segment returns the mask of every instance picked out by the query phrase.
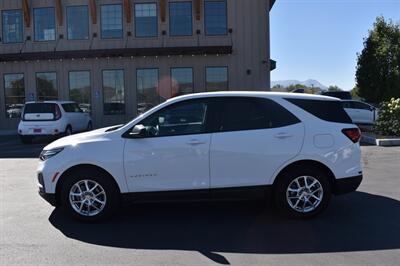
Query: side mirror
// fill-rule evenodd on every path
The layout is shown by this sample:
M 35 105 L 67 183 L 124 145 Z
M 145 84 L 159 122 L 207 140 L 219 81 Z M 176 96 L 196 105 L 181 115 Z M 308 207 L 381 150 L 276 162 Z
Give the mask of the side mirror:
M 146 127 L 142 125 L 136 125 L 134 127 L 129 135 L 134 138 L 140 138 L 147 137 L 148 135 L 148 133 Z

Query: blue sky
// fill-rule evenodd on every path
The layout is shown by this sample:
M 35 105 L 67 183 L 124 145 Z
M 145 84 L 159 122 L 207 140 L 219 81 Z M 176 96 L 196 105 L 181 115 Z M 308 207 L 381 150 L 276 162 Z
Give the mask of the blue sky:
M 363 47 L 363 38 L 367 36 L 369 28 L 371 29 L 376 17 L 382 15 L 387 18 L 400 23 L 400 0 L 277 0 L 270 14 L 271 46 L 271 58 L 277 61 L 277 68 L 272 72 L 271 77 L 272 81 L 292 79 L 303 81 L 310 78 L 317 80 L 326 86 L 336 85 L 346 90 L 352 89 L 355 85 L 355 70 L 357 58 L 357 53 L 361 52 Z

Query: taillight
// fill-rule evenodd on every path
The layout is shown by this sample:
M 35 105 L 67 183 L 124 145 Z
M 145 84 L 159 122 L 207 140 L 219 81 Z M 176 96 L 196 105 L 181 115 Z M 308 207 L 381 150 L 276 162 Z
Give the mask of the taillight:
M 361 138 L 361 133 L 359 129 L 360 128 L 351 128 L 349 129 L 344 129 L 342 130 L 343 134 L 347 136 L 352 142 L 357 143 Z
M 55 105 L 56 109 L 55 107 L 55 120 L 57 120 L 61 118 L 61 113 L 60 109 L 58 105 Z

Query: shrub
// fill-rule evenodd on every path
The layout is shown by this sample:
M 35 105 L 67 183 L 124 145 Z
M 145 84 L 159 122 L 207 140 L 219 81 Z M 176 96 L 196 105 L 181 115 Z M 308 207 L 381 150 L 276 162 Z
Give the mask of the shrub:
M 381 102 L 379 110 L 379 116 L 374 126 L 374 131 L 379 134 L 384 135 L 391 135 L 400 136 L 400 98 L 393 98 L 388 102 Z

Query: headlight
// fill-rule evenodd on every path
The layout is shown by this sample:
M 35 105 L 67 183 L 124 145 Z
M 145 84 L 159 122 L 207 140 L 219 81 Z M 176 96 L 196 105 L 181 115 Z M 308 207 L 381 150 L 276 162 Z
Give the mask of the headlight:
M 43 150 L 40 155 L 40 157 L 39 155 L 40 160 L 44 161 L 56 155 L 61 152 L 64 148 L 54 148 L 56 149 L 47 150 Z

